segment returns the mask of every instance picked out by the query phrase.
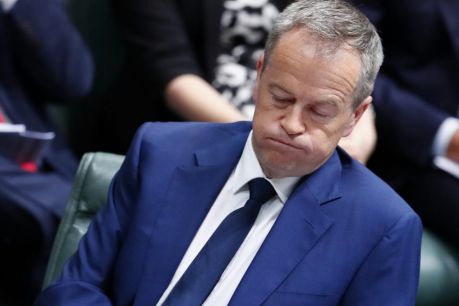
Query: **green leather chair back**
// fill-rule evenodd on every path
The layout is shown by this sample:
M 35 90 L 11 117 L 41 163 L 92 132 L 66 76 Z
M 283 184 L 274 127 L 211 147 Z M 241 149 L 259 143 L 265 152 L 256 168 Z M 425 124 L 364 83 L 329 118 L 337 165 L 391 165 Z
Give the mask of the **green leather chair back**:
M 105 153 L 87 153 L 83 157 L 76 175 L 70 200 L 56 237 L 44 282 L 44 287 L 48 286 L 60 273 L 66 260 L 76 251 L 79 239 L 84 235 L 90 222 L 100 207 L 106 203 L 108 187 L 113 176 L 122 163 L 123 156 Z M 424 229 L 421 252 L 421 262 L 420 281 L 416 306 L 459 306 L 459 259 L 455 252 L 428 231 Z
M 424 230 L 422 242 L 421 255 L 421 269 L 419 286 L 416 306 L 459 306 L 459 258 L 456 252 L 428 231 Z
M 63 218 L 60 224 L 53 246 L 44 281 L 44 287 L 48 286 L 60 273 L 65 262 L 76 250 L 80 239 L 86 232 L 89 224 L 99 209 L 106 204 L 108 190 L 111 179 L 120 167 L 124 157 L 119 155 L 97 152 L 99 153 L 87 153 L 82 157 L 74 182 L 70 199 Z

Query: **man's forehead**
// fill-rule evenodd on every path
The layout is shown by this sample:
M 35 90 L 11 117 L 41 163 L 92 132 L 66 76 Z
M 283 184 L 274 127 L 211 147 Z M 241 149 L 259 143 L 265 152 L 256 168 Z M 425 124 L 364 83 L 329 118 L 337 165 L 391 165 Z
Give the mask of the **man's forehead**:
M 282 48 L 286 44 L 290 45 L 293 44 L 299 47 L 306 47 L 310 48 L 314 50 L 316 56 L 321 57 L 329 58 L 334 56 L 341 51 L 346 51 L 354 54 L 360 57 L 359 52 L 345 41 L 343 40 L 333 40 L 324 38 L 319 35 L 315 33 L 305 26 L 297 26 L 284 33 L 280 36 L 278 41 L 273 51 L 277 50 L 276 46 Z
M 295 28 L 284 34 L 281 38 L 273 51 L 272 58 L 267 64 L 268 69 L 275 69 L 274 74 L 270 74 L 269 78 L 270 88 L 274 88 L 272 81 L 282 81 L 282 89 L 290 93 L 294 93 L 302 89 L 310 88 L 327 88 L 326 94 L 335 88 L 338 92 L 337 96 L 341 102 L 352 104 L 353 100 L 352 95 L 356 88 L 360 77 L 362 65 L 358 51 L 345 43 L 339 44 L 319 39 L 315 36 L 310 34 L 306 28 Z M 303 82 L 302 85 L 296 84 L 294 80 Z M 280 82 L 274 82 L 276 86 Z M 297 85 L 290 84 L 292 81 Z

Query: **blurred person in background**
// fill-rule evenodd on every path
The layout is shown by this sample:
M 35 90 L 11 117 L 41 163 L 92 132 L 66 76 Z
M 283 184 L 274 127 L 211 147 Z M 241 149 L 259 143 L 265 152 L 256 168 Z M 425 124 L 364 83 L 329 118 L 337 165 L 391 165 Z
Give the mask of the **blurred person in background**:
M 459 122 L 458 118 L 459 94 L 459 1 L 427 0 L 423 1 L 405 0 L 390 1 L 384 0 L 353 0 L 354 4 L 364 11 L 378 29 L 382 38 L 385 54 L 384 64 L 376 81 L 373 95 L 378 135 L 378 146 L 369 164 L 370 168 L 392 185 L 414 208 L 420 215 L 425 226 L 459 247 L 459 178 Z
M 231 122 L 251 119 L 254 111 L 254 103 L 252 99 L 252 91 L 256 78 L 256 63 L 261 53 L 275 17 L 292 0 L 114 0 L 115 13 L 127 45 L 127 57 L 123 72 L 101 109 L 101 116 L 97 122 L 103 127 L 96 148 L 124 154 L 136 129 L 145 121 L 163 121 L 178 120 L 225 122 Z M 367 126 L 344 139 L 343 145 L 355 157 L 364 163 L 374 148 L 376 138 L 373 119 L 369 110 L 358 124 Z
M 62 5 L 54 0 L 0 0 L 0 128 L 15 124 L 22 124 L 27 131 L 42 132 L 48 135 L 53 135 L 54 127 L 46 111 L 46 101 L 65 102 L 83 95 L 89 91 L 92 80 L 93 71 L 92 60 L 88 50 L 68 18 Z M 20 154 L 19 150 L 11 156 L 2 153 L 11 148 L 1 147 L 0 163 L 0 302 L 9 305 L 30 305 L 40 288 L 47 260 L 57 226 L 66 205 L 77 164 L 76 160 L 61 138 L 57 134 L 42 154 L 40 159 L 21 162 L 16 161 L 15 154 Z M 0 141 L 4 139 L 5 134 L 0 133 Z M 4 141 L 0 145 L 5 146 Z

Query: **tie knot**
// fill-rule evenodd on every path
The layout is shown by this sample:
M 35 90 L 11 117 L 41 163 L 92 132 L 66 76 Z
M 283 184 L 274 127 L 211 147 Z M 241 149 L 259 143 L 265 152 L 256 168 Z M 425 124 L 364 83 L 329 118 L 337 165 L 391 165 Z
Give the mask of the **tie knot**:
M 264 203 L 274 196 L 276 193 L 273 187 L 270 182 L 263 178 L 256 178 L 254 179 L 253 179 L 248 183 L 249 187 L 250 194 L 250 198 L 260 204 Z

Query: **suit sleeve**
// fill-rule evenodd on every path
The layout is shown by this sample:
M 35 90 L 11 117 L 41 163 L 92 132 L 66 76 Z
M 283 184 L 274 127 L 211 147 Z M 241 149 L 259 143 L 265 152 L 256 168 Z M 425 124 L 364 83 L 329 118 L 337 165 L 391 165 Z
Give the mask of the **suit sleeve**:
M 61 276 L 39 296 L 35 306 L 105 306 L 112 305 L 110 291 L 114 264 L 128 226 L 130 216 L 136 199 L 138 184 L 139 157 L 144 129 L 139 130 L 121 168 L 114 178 L 110 186 L 107 206 L 99 213 L 91 224 L 86 235 L 81 240 L 76 254 L 72 256 L 64 268 Z
M 432 149 L 434 138 L 441 124 L 449 115 L 416 93 L 399 82 L 391 70 L 399 68 L 393 64 L 388 70 L 384 62 L 376 81 L 373 96 L 373 100 L 376 112 L 376 120 L 379 139 L 394 149 L 398 150 L 405 157 L 421 165 L 431 164 L 432 156 Z M 392 23 L 388 10 L 396 10 L 397 6 L 382 0 L 353 0 L 354 4 L 366 14 L 382 36 L 398 35 L 393 29 L 385 28 Z M 383 36 L 383 44 L 387 57 L 391 55 Z M 417 16 L 411 16 L 412 20 Z M 413 53 L 411 57 L 417 57 Z
M 428 103 L 416 94 L 405 89 L 388 75 L 383 72 L 377 78 L 373 95 L 376 114 L 377 118 L 376 121 L 380 137 L 394 148 L 398 148 L 403 155 L 419 164 L 427 164 L 431 162 L 432 156 L 432 149 L 434 138 L 441 124 L 449 115 Z
M 419 276 L 420 248 L 421 243 L 422 227 L 421 222 L 417 215 L 409 213 L 398 220 L 387 232 L 369 254 L 358 270 L 348 288 L 341 302 L 340 306 L 414 306 L 415 302 Z
M 21 76 L 35 93 L 47 99 L 65 100 L 78 97 L 88 93 L 91 87 L 93 78 L 93 64 L 90 52 L 84 43 L 78 32 L 69 19 L 62 4 L 56 0 L 19 0 L 7 15 L 9 36 L 13 44 L 13 52 L 21 72 Z
M 171 0 L 132 0 L 128 1 L 120 0 L 116 0 L 114 3 L 115 12 L 132 56 L 139 62 L 148 81 L 158 86 L 162 90 L 172 79 L 183 74 L 193 74 L 202 76 L 202 72 L 200 66 L 197 61 L 189 35 L 187 31 L 187 25 L 178 6 L 177 1 Z

